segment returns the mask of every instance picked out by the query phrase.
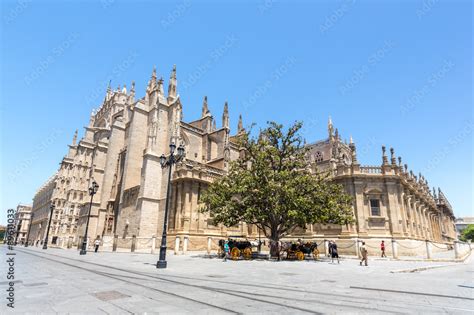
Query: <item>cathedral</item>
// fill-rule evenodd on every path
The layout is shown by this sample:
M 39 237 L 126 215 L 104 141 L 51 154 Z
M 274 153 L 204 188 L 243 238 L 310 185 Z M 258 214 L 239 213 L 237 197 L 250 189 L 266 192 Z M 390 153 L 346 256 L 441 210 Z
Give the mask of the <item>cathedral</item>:
M 142 239 L 136 246 L 151 247 L 146 241 L 162 235 L 167 183 L 167 169 L 161 168 L 160 155 L 169 153 L 170 142 L 185 146 L 185 158 L 174 166 L 172 174 L 170 208 L 168 227 L 168 246 L 177 250 L 204 250 L 210 237 L 215 239 L 238 235 L 255 239 L 259 234 L 257 228 L 243 223 L 229 228 L 213 224 L 212 218 L 200 212 L 200 195 L 215 178 L 225 175 L 230 162 L 240 157 L 236 139 L 244 130 L 240 116 L 235 134 L 231 133 L 228 103 L 223 105 L 221 126 L 217 126 L 213 115 L 209 109 L 207 96 L 203 98 L 201 118 L 186 123 L 182 118 L 183 105 L 177 91 L 177 74 L 174 66 L 169 79 L 167 95 L 164 90 L 164 82 L 153 69 L 144 97 L 136 99 L 134 82 L 127 88 L 108 89 L 100 107 L 92 112 L 82 139 L 78 139 L 76 131 L 66 156 L 62 159 L 59 169 L 37 193 L 34 199 L 32 229 L 28 241 L 40 241 L 44 236 L 49 207 L 53 204 L 50 238 L 52 244 L 69 248 L 80 244 L 85 231 L 90 199 L 88 188 L 94 180 L 99 186 L 97 193 L 93 196 L 88 233 L 90 239 L 98 238 L 109 243 L 115 238 L 119 248 L 130 248 L 130 238 Z M 380 166 L 363 166 L 358 163 L 356 146 L 352 139 L 347 145 L 329 119 L 327 139 L 310 144 L 309 158 L 315 170 L 328 172 L 332 180 L 343 185 L 347 193 L 352 196 L 355 222 L 347 226 L 316 224 L 296 231 L 291 237 L 299 238 L 351 240 L 355 238 L 369 240 L 392 239 L 407 241 L 409 245 L 428 240 L 442 244 L 452 243 L 455 239 L 454 216 L 452 208 L 441 190 L 431 190 L 426 179 L 420 174 L 414 176 L 390 148 L 390 160 L 383 146 Z

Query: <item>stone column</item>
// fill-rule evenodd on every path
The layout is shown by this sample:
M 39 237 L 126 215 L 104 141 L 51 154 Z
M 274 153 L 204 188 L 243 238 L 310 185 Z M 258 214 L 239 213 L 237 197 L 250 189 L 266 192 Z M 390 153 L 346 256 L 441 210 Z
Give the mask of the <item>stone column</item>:
M 176 236 L 175 243 L 174 254 L 177 255 L 179 254 L 180 241 L 180 237 L 178 236 Z
M 392 239 L 392 254 L 394 259 L 398 259 L 398 244 L 396 240 L 394 239 Z
M 183 230 L 184 227 L 182 223 L 182 219 L 183 211 L 182 207 L 183 203 L 182 198 L 183 200 L 183 183 L 177 183 L 176 186 L 176 208 L 175 229 L 176 231 L 181 230 Z
M 426 245 L 427 259 L 432 259 L 432 250 L 431 246 L 432 246 L 430 242 L 427 239 L 426 241 Z
M 454 247 L 455 259 L 460 259 L 461 257 L 459 242 L 458 241 L 454 241 Z
M 367 235 L 366 218 L 365 210 L 366 211 L 364 196 L 364 191 L 363 182 L 354 182 L 354 189 L 355 207 L 355 211 L 357 226 L 357 233 L 360 235 Z
M 329 253 L 329 242 L 328 240 L 324 240 L 325 255 L 326 257 Z
M 198 182 L 193 181 L 190 185 L 190 193 L 191 197 L 190 206 L 190 212 L 189 210 L 190 216 L 190 228 L 193 232 L 198 230 L 199 221 L 198 223 L 198 214 L 199 216 L 198 207 L 198 193 L 197 195 L 198 187 Z
M 113 242 L 113 246 L 112 251 L 115 252 L 116 252 L 117 248 L 118 239 L 118 235 L 114 235 Z
M 186 255 L 187 251 L 189 238 L 188 236 L 184 236 L 183 247 L 183 254 Z
M 136 235 L 132 235 L 131 251 L 131 252 L 135 252 L 136 246 Z
M 184 203 L 184 225 L 183 230 L 189 233 L 189 232 L 191 228 L 190 221 L 191 217 L 191 192 L 191 182 L 187 181 L 183 182 L 185 192 Z
M 207 254 L 210 255 L 211 253 L 212 241 L 212 237 L 209 236 L 207 240 Z
M 358 239 L 353 240 L 355 241 L 356 254 L 359 259 L 363 258 L 361 257 L 360 248 L 360 240 Z
M 393 182 L 386 182 L 386 187 L 387 191 L 386 202 L 387 215 L 389 219 L 390 224 L 392 228 L 392 237 L 398 237 L 402 236 L 402 228 L 399 222 L 400 220 L 399 207 L 397 207 L 397 201 L 398 201 L 396 197 L 397 193 L 396 184 Z
M 100 188 L 103 192 L 100 196 L 100 205 L 98 215 L 97 230 L 97 234 L 101 234 L 104 230 L 106 225 L 106 216 L 108 203 L 111 198 L 112 187 L 117 166 L 119 153 L 124 148 L 125 132 L 125 124 L 120 120 L 115 120 L 112 125 L 111 128 L 108 146 L 104 166 L 104 174 L 102 182 L 98 184 L 102 186 Z
M 418 238 L 420 238 L 421 237 L 420 232 L 420 226 L 418 209 L 416 204 L 417 203 L 413 201 L 413 198 L 411 198 L 410 202 L 410 206 L 413 212 L 413 220 L 415 224 L 414 231 L 414 236 Z

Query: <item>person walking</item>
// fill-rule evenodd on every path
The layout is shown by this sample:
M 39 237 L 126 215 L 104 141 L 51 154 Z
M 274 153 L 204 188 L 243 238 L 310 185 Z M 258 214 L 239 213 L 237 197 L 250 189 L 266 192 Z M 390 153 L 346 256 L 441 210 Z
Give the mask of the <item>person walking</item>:
M 385 258 L 387 257 L 385 253 L 385 244 L 383 239 L 380 246 L 381 246 L 381 255 L 382 259 L 384 256 Z
M 229 252 L 229 245 L 227 239 L 224 244 L 224 255 L 223 262 L 226 262 L 227 260 L 227 259 Z
M 94 243 L 95 247 L 95 248 L 94 252 L 97 253 L 100 245 L 100 240 L 98 239 L 96 239 Z
M 362 261 L 361 259 L 360 264 L 362 267 L 362 263 L 365 262 L 365 266 L 368 266 L 368 258 L 367 260 L 368 253 L 367 248 L 364 241 L 363 243 L 362 241 L 362 246 L 360 248 L 361 255 L 362 257 Z
M 337 245 L 333 240 L 330 244 L 331 262 L 332 263 L 333 263 L 335 258 L 337 258 L 338 265 L 340 263 L 338 253 Z

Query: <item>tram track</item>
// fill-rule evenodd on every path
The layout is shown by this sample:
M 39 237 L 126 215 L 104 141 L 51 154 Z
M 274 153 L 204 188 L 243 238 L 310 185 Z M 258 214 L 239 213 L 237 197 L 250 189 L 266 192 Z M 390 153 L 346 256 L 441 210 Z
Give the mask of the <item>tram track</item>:
M 144 272 L 127 270 L 122 268 L 85 261 L 48 253 L 35 254 L 28 251 L 20 250 L 23 253 L 35 256 L 62 264 L 98 274 L 99 275 L 151 290 L 211 307 L 230 313 L 239 314 L 234 310 L 225 308 L 212 304 L 200 301 L 174 293 L 161 290 L 139 283 L 134 282 L 131 280 L 146 281 L 157 281 L 166 282 L 178 286 L 184 286 L 190 288 L 204 290 L 217 294 L 222 294 L 256 302 L 278 306 L 297 311 L 315 314 L 321 314 L 315 311 L 292 305 L 296 302 L 312 302 L 330 306 L 337 306 L 347 308 L 352 308 L 363 309 L 369 311 L 377 311 L 378 309 L 362 304 L 366 303 L 367 298 L 348 294 L 342 294 L 285 288 L 270 285 L 254 284 L 249 284 L 209 279 L 196 278 L 174 275 L 152 275 Z M 170 278 L 227 284 L 233 284 L 246 287 L 259 287 L 272 290 L 281 291 L 290 291 L 323 296 L 324 294 L 324 299 L 313 299 L 308 297 L 303 299 L 292 297 L 275 295 L 268 293 L 261 293 L 223 288 L 218 288 L 202 285 L 181 282 Z M 372 297 L 371 298 L 372 302 L 382 303 L 385 307 L 401 309 L 404 306 L 426 307 L 440 309 L 465 310 L 460 308 L 438 305 L 414 303 L 407 303 L 401 300 L 399 305 L 394 299 L 390 301 L 384 298 Z M 89 268 L 82 267 L 46 257 L 45 255 L 98 267 L 115 270 L 129 275 L 113 274 L 109 272 L 98 271 L 94 271 Z M 328 296 L 336 297 L 338 300 L 334 302 L 327 302 Z M 283 303 L 267 300 L 274 299 L 278 301 L 286 300 L 290 303 Z M 388 313 L 401 313 L 398 311 L 391 311 L 384 309 Z M 458 298 L 453 296 L 439 296 L 443 298 Z M 467 300 L 473 300 L 469 298 L 464 298 Z M 429 296 L 432 294 L 424 294 Z

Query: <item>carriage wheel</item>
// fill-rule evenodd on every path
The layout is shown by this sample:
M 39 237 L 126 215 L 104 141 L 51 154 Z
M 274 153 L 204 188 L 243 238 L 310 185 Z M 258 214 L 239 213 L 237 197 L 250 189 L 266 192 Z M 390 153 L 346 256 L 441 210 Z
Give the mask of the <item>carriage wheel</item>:
M 298 250 L 298 251 L 295 252 L 296 259 L 300 261 L 304 260 L 305 256 L 304 253 Z
M 238 260 L 240 256 L 240 251 L 237 247 L 233 247 L 235 248 L 232 248 L 231 253 L 231 258 L 234 260 Z
M 244 259 L 249 260 L 251 259 L 252 255 L 252 249 L 249 247 L 248 247 L 243 250 L 243 255 Z
M 315 260 L 318 260 L 319 259 L 319 255 L 320 253 L 318 249 L 316 247 L 313 251 L 313 256 Z

